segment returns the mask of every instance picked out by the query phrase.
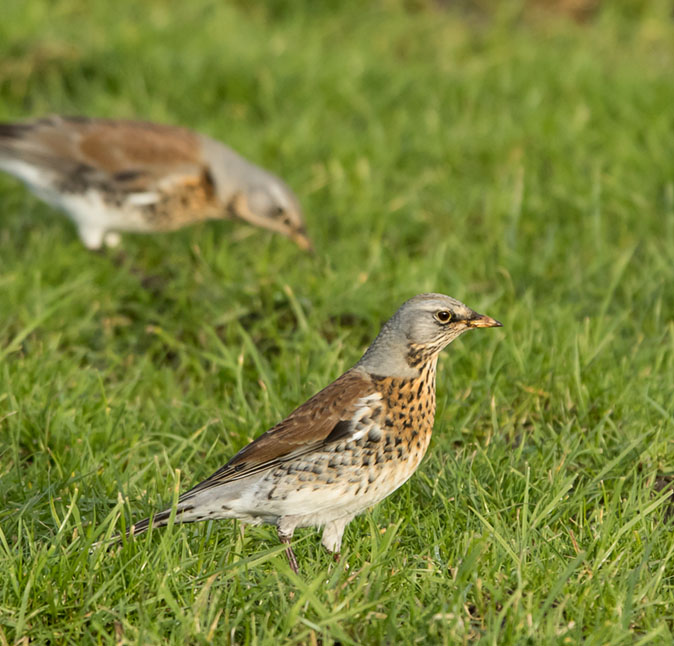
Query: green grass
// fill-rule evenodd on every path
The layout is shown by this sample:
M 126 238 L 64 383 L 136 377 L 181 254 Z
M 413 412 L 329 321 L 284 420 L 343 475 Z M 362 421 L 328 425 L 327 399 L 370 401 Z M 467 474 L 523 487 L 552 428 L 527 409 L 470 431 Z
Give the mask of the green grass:
M 674 30 L 669 3 L 609 3 L 585 25 L 526 11 L 512 2 L 494 15 L 382 0 L 371 5 L 319 3 L 114 2 L 4 0 L 0 27 L 0 119 L 17 119 L 51 112 L 146 118 L 186 125 L 210 133 L 286 178 L 301 198 L 318 253 L 310 258 L 283 239 L 233 223 L 209 223 L 168 235 L 124 238 L 124 255 L 88 253 L 69 222 L 4 175 L 0 182 L 0 644 L 579 644 L 671 643 L 674 630 L 674 532 L 669 487 L 674 475 L 674 82 Z M 270 527 L 241 529 L 231 521 L 159 530 L 112 552 L 90 546 L 174 499 L 177 490 L 208 476 L 232 454 L 354 363 L 385 319 L 408 297 L 430 289 L 447 293 L 504 322 L 504 330 L 473 333 L 453 344 L 441 357 L 435 434 L 426 460 L 407 485 L 346 529 L 343 562 L 333 565 L 314 530 L 298 531 L 296 549 L 303 573 L 292 575 Z

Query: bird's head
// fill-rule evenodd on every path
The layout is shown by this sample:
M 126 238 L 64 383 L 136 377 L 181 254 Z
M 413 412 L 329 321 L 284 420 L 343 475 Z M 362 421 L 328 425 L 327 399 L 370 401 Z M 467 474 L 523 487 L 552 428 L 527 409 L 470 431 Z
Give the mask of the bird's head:
M 237 194 L 229 205 L 233 215 L 249 223 L 281 234 L 291 239 L 303 250 L 312 250 L 312 244 L 307 234 L 299 201 L 287 185 L 277 178 L 269 176 L 265 182 L 253 184 Z
M 373 373 L 388 376 L 415 376 L 419 366 L 434 357 L 453 340 L 468 330 L 484 327 L 501 327 L 501 323 L 488 316 L 477 313 L 459 301 L 443 294 L 430 293 L 419 295 L 405 302 L 391 318 L 383 326 L 381 331 L 358 364 Z

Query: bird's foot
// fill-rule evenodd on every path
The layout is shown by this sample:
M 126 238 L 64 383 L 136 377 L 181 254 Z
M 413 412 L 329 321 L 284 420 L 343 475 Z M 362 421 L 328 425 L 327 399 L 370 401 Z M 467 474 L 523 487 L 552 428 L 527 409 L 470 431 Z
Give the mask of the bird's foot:
M 109 248 L 113 248 L 118 247 L 121 241 L 121 236 L 118 232 L 112 231 L 108 231 L 104 237 L 104 241 L 105 245 Z
M 291 536 L 284 535 L 279 532 L 279 538 L 282 543 L 286 545 L 285 553 L 290 567 L 294 573 L 299 574 L 299 569 L 296 557 L 292 549 L 291 544 Z

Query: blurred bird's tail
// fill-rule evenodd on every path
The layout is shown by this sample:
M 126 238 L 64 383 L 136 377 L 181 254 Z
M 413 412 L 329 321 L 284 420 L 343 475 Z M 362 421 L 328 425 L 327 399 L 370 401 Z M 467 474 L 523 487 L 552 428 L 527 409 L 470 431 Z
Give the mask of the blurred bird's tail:
M 0 123 L 0 170 L 15 176 L 29 185 L 36 188 L 41 188 L 49 185 L 54 172 L 58 172 L 61 167 L 68 166 L 65 161 L 60 161 L 47 144 L 46 146 L 39 136 L 39 129 L 40 122 L 26 123 Z
M 4 143 L 10 140 L 20 139 L 32 127 L 25 124 L 9 123 L 0 123 L 0 142 Z
M 0 123 L 0 155 L 5 156 L 13 156 L 22 148 L 22 143 L 27 134 L 32 130 L 33 126 L 28 124 L 14 123 Z

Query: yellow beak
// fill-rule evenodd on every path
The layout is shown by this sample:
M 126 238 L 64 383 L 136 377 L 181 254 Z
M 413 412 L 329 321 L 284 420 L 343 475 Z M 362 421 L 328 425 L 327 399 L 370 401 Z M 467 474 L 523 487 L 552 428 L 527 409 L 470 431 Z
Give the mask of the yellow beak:
M 472 319 L 466 320 L 466 324 L 470 327 L 479 328 L 498 327 L 502 327 L 502 323 L 488 316 L 484 315 L 478 315 L 477 317 Z
M 305 251 L 312 252 L 314 251 L 313 245 L 310 239 L 306 233 L 302 230 L 297 230 L 289 235 L 292 241 L 296 243 L 298 247 Z

